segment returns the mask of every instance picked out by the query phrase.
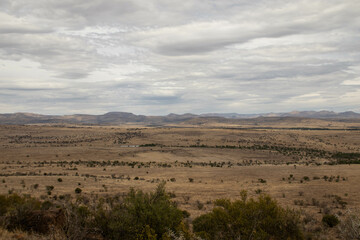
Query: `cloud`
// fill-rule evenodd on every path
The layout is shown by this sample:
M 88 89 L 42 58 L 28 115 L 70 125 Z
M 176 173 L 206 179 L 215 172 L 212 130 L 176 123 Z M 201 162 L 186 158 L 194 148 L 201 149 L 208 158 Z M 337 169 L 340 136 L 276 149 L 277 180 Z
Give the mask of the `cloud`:
M 0 12 L 0 33 L 3 34 L 10 34 L 8 33 L 17 34 L 30 34 L 28 33 L 36 34 L 47 33 L 51 32 L 51 28 L 42 28 L 31 24 L 25 20 L 13 16 L 2 12 Z
M 356 79 L 349 80 L 345 80 L 342 84 L 342 85 L 346 85 L 355 86 L 360 85 L 360 78 L 354 78 Z
M 30 1 L 22 0 L 2 0 L 0 4 L 0 98 L 0 111 L 22 111 L 27 109 L 36 112 L 57 114 L 78 112 L 99 113 L 110 111 L 128 111 L 144 114 L 166 114 L 170 112 L 231 112 L 248 113 L 272 111 L 290 111 L 296 109 L 329 109 L 341 111 L 358 109 L 354 96 L 359 89 L 358 78 L 360 71 L 360 41 L 358 31 L 360 24 L 359 14 L 360 2 L 349 0 L 256 1 L 252 2 L 243 0 L 204 1 L 126 0 L 65 1 L 49 0 Z

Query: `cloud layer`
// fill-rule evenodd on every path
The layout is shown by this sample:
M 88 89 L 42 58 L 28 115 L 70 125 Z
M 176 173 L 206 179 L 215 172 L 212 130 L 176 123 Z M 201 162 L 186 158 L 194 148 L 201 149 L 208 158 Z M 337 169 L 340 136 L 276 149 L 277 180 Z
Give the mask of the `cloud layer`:
M 96 114 L 112 111 L 127 111 L 139 114 L 148 114 L 224 112 L 252 113 L 265 112 L 282 112 L 294 110 L 309 110 L 360 111 L 360 14 L 360 2 L 355 0 L 249 1 L 230 0 L 218 1 L 204 0 L 200 1 L 186 0 L 179 1 L 151 0 L 147 1 L 131 0 L 60 1 L 56 0 L 27 1 L 23 0 L 2 0 L 0 6 L 0 112 L 31 112 L 51 114 L 91 113 Z

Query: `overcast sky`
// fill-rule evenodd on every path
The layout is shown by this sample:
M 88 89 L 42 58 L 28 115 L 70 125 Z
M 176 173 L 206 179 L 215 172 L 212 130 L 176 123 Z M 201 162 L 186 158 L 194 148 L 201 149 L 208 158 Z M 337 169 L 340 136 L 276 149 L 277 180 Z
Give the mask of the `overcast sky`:
M 285 112 L 295 110 L 332 110 L 337 112 L 350 110 L 360 112 L 360 0 L 354 0 L 258 0 L 116 0 L 0 0 L 0 113 L 29 112 L 48 114 L 66 114 L 81 113 L 100 114 L 111 111 L 123 111 L 137 114 L 160 115 L 171 113 L 190 113 L 229 112 L 246 113 Z

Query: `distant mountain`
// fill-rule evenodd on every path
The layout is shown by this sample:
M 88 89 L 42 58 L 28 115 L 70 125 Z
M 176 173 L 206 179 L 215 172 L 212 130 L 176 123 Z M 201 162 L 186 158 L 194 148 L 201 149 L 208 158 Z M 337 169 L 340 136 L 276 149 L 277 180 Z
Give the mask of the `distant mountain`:
M 20 113 L 0 114 L 0 124 L 79 124 L 102 125 L 140 124 L 149 125 L 161 125 L 182 123 L 191 124 L 203 124 L 207 122 L 232 123 L 236 123 L 236 120 L 257 119 L 258 122 L 271 121 L 290 118 L 302 118 L 325 119 L 360 119 L 360 114 L 351 111 L 339 113 L 331 111 L 294 111 L 287 113 L 275 113 L 253 114 L 221 113 L 210 113 L 197 115 L 189 113 L 183 114 L 176 114 L 172 113 L 165 116 L 154 116 L 136 115 L 132 113 L 124 112 L 111 112 L 101 115 L 76 114 L 72 115 L 44 115 L 29 113 Z
M 205 114 L 200 114 L 201 117 L 221 117 L 233 119 L 244 118 L 253 118 L 261 116 L 261 114 L 247 114 L 229 113 L 207 113 Z
M 360 114 L 350 111 L 339 113 L 338 113 L 331 111 L 291 111 L 293 112 L 283 113 L 270 113 L 252 114 L 248 114 L 226 113 L 212 113 L 202 114 L 199 116 L 212 117 L 220 117 L 236 119 L 247 118 L 268 117 L 291 117 L 312 118 L 320 119 L 325 118 L 360 118 Z

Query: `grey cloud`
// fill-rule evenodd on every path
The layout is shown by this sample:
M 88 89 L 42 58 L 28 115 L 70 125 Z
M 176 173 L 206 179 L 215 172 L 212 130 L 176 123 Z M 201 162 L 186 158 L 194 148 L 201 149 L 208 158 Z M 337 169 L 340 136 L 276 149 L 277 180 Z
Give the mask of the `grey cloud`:
M 181 99 L 177 96 L 160 96 L 152 95 L 150 96 L 144 96 L 140 98 L 143 100 L 148 101 L 165 102 L 167 104 L 177 102 Z
M 94 50 L 79 39 L 73 39 L 70 41 L 63 37 L 49 34 L 31 35 L 18 36 L 13 34 L 4 34 L 0 40 L 0 47 L 3 54 L 0 58 L 6 58 L 14 56 L 17 58 L 28 58 L 40 62 L 44 68 L 60 72 L 60 75 L 65 78 L 69 77 L 72 78 L 80 78 L 88 75 L 92 70 L 106 64 L 101 64 L 96 58 L 96 54 Z
M 356 3 L 350 8 L 345 5 L 340 5 L 339 7 L 335 7 L 324 4 L 324 9 L 317 6 L 320 12 L 314 12 L 309 16 L 303 15 L 297 11 L 291 10 L 294 14 L 289 22 L 289 16 L 277 16 L 276 21 L 256 22 L 257 19 L 230 19 L 229 21 L 207 22 L 169 27 L 135 33 L 133 38 L 141 38 L 139 45 L 152 45 L 159 53 L 167 55 L 178 55 L 197 54 L 220 49 L 225 46 L 237 43 L 244 43 L 252 39 L 268 37 L 269 38 L 276 38 L 296 34 L 308 34 L 316 32 L 328 31 L 344 27 L 344 22 L 350 22 L 351 26 L 353 18 L 358 18 L 356 9 L 360 9 L 360 4 Z M 264 19 L 273 18 L 270 10 L 261 17 Z
M 37 91 L 44 91 L 49 89 L 43 88 L 3 88 L 3 90 L 14 91 L 30 91 L 28 92 Z
M 346 80 L 355 78 L 360 73 L 352 70 L 355 66 L 360 66 L 359 39 L 358 31 L 360 24 L 358 13 L 360 2 L 349 0 L 256 1 L 252 2 L 243 0 L 205 1 L 184 0 L 180 1 L 153 0 L 113 1 L 72 1 L 42 0 L 29 2 L 25 0 L 2 0 L 0 4 L 0 17 L 12 20 L 0 24 L 0 61 L 15 60 L 10 65 L 14 70 L 7 67 L 0 68 L 0 79 L 1 87 L 0 102 L 7 104 L 5 109 L 35 109 L 34 104 L 45 111 L 82 112 L 129 111 L 146 114 L 165 114 L 175 109 L 180 112 L 248 112 L 283 111 L 304 108 L 305 104 L 317 109 L 329 106 L 345 110 L 358 109 L 355 96 L 360 87 L 341 84 Z M 37 71 L 44 71 L 38 80 L 45 83 L 60 82 L 64 85 L 46 88 L 40 83 L 31 88 L 22 85 L 27 76 L 21 73 L 20 58 L 39 64 L 38 68 L 31 69 L 32 76 L 28 81 L 36 81 Z
M 52 30 L 46 29 L 40 29 L 28 28 L 10 27 L 1 27 L 0 30 L 0 34 L 10 34 L 8 33 L 17 34 L 37 34 L 48 33 L 52 32 Z
M 66 72 L 56 76 L 57 78 L 74 79 L 78 79 L 87 77 L 90 74 L 86 72 Z M 78 71 L 80 71 L 83 69 L 78 69 Z

